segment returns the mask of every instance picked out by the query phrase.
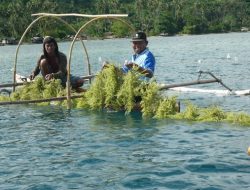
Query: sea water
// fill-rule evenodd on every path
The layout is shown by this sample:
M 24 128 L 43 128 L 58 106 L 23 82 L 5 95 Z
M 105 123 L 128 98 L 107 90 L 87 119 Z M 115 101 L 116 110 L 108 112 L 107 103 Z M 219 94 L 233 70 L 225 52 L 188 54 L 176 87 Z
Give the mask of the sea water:
M 123 112 L 96 112 L 79 109 L 66 110 L 65 108 L 56 106 L 38 106 L 32 105 L 16 105 L 0 106 L 0 189 L 35 189 L 96 189 L 173 189 L 250 189 L 250 158 L 246 152 L 250 142 L 250 127 L 240 126 L 236 124 L 191 122 L 176 120 L 168 120 L 144 119 L 138 111 L 127 115 Z M 249 43 L 250 33 L 230 33 L 190 36 L 158 37 L 149 37 L 149 48 L 154 53 L 157 62 L 155 76 L 158 82 L 168 84 L 186 82 L 197 80 L 200 70 L 209 71 L 222 80 L 226 85 L 234 90 L 250 89 L 250 81 L 249 72 L 250 68 Z M 95 40 L 84 41 L 91 66 L 91 72 L 96 74 L 101 68 L 101 62 L 106 60 L 121 65 L 130 58 L 132 51 L 130 39 L 112 39 L 110 40 Z M 250 113 L 250 101 L 249 96 L 219 96 L 212 94 L 163 91 L 167 95 L 176 95 L 181 103 L 187 100 L 201 107 L 212 105 L 217 105 L 226 111 L 243 112 Z M 17 62 L 17 73 L 28 76 L 35 66 L 38 57 L 42 51 L 42 44 L 23 44 L 18 51 Z M 0 46 L 0 84 L 12 82 L 15 54 L 17 46 Z M 76 42 L 72 52 L 71 71 L 73 75 L 87 75 L 86 53 L 80 42 Z M 196 88 L 215 89 L 226 89 L 218 83 L 203 85 L 197 85 Z M 63 42 L 58 45 L 60 50 L 68 55 L 71 42 Z M 205 75 L 201 78 L 212 79 Z

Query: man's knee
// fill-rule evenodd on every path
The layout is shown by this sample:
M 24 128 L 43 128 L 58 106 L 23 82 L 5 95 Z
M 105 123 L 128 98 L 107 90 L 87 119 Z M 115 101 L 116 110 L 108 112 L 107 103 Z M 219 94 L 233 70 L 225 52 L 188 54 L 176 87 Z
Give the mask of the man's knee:
M 43 68 L 48 66 L 48 63 L 46 59 L 42 59 L 40 62 L 40 68 Z
M 83 86 L 84 82 L 84 80 L 82 79 L 78 79 L 77 82 L 77 86 L 79 87 Z
M 49 67 L 48 61 L 46 59 L 42 59 L 40 62 L 39 66 L 41 71 L 42 76 L 45 77 L 46 75 L 51 73 Z

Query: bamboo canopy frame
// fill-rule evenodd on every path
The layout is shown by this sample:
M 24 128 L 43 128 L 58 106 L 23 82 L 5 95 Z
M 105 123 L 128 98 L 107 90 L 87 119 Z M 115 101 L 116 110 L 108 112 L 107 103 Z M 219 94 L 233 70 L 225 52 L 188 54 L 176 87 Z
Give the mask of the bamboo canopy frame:
M 15 91 L 15 87 L 23 84 L 21 82 L 20 84 L 16 82 L 16 77 L 17 59 L 19 50 L 25 36 L 30 29 L 35 23 L 44 18 L 49 17 L 54 18 L 60 21 L 70 27 L 75 33 L 75 35 L 72 42 L 71 43 L 69 53 L 67 57 L 67 81 L 66 86 L 67 94 L 66 98 L 64 97 L 60 97 L 48 99 L 28 101 L 20 101 L 6 102 L 6 104 L 16 104 L 31 103 L 35 103 L 53 101 L 60 101 L 66 99 L 67 99 L 67 109 L 71 109 L 71 98 L 78 98 L 78 96 L 73 96 L 71 97 L 70 75 L 71 57 L 74 44 L 78 37 L 80 33 L 81 32 L 88 26 L 92 23 L 97 20 L 104 19 L 112 19 L 117 20 L 125 24 L 126 25 L 134 32 L 135 30 L 129 23 L 124 20 L 121 19 L 121 17 L 128 17 L 128 15 L 126 14 L 116 14 L 94 15 L 85 14 L 69 13 L 63 14 L 43 13 L 35 13 L 37 14 L 32 14 L 32 16 L 38 16 L 26 29 L 21 38 L 17 46 L 13 70 L 13 84 L 10 86 L 13 86 L 13 92 Z M 61 18 L 62 17 L 67 17 L 69 16 L 80 17 L 91 18 L 91 20 L 90 20 L 83 25 L 82 25 L 78 31 L 75 29 L 68 23 Z M 91 76 L 91 70 L 88 53 L 86 48 L 82 40 L 81 41 L 82 45 L 87 58 L 87 59 L 88 76 Z M 9 86 L 10 84 L 6 85 Z
M 20 40 L 17 47 L 15 55 L 14 67 L 13 78 L 13 82 L 14 80 L 13 85 L 14 83 L 13 88 L 13 93 L 15 90 L 15 86 L 17 86 L 16 83 L 16 72 L 17 62 L 17 58 L 19 50 L 24 38 L 27 33 L 35 23 L 42 19 L 48 17 L 52 17 L 49 15 L 42 15 L 40 16 L 36 19 L 27 27 Z M 55 18 L 63 23 L 67 26 L 71 28 L 75 33 L 77 32 L 71 25 L 62 19 L 58 17 L 53 17 Z M 87 61 L 88 67 L 90 67 L 88 54 L 87 51 L 87 50 L 82 40 L 81 43 L 83 47 L 87 57 Z M 89 71 L 90 74 L 90 69 L 88 69 Z

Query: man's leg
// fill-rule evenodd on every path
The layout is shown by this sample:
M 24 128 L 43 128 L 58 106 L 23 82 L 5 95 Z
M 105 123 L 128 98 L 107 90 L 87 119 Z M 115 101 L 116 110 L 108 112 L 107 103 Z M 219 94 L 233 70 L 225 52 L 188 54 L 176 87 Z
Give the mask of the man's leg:
M 51 70 L 48 63 L 46 59 L 42 59 L 40 62 L 40 68 L 42 76 L 45 77 L 46 75 L 51 73 Z

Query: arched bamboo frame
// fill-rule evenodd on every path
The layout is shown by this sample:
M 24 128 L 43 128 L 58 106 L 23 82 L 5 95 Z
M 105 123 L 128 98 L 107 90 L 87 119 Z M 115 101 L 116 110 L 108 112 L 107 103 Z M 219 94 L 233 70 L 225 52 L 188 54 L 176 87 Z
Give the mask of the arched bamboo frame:
M 66 82 L 67 88 L 67 96 L 65 97 L 60 97 L 41 100 L 15 101 L 17 102 L 5 102 L 5 104 L 22 104 L 31 103 L 42 102 L 55 101 L 55 100 L 59 101 L 65 99 L 67 99 L 67 108 L 70 109 L 71 107 L 71 99 L 82 97 L 80 96 L 72 96 L 71 98 L 70 89 L 70 68 L 71 58 L 73 46 L 75 42 L 81 31 L 87 27 L 88 25 L 97 20 L 102 19 L 114 19 L 119 21 L 127 25 L 132 31 L 133 32 L 135 32 L 135 30 L 130 24 L 123 20 L 117 17 L 126 17 L 129 15 L 125 14 L 118 14 L 98 15 L 94 15 L 78 14 L 74 13 L 66 14 L 62 14 L 42 13 L 38 13 L 36 14 L 32 14 L 32 16 L 40 16 L 37 18 L 27 27 L 20 40 L 17 47 L 15 57 L 13 77 L 13 84 L 8 84 L 8 86 L 13 86 L 13 91 L 15 91 L 15 86 L 17 86 L 16 79 L 16 75 L 17 57 L 19 50 L 25 36 L 31 27 L 37 22 L 41 19 L 47 17 L 52 17 L 57 19 L 62 22 L 68 26 L 76 33 L 70 47 L 67 63 L 67 84 Z M 59 17 L 66 17 L 66 16 L 87 17 L 92 19 L 86 23 L 76 32 L 76 30 L 68 23 Z M 83 42 L 84 41 L 81 41 L 85 52 L 87 57 L 87 61 L 88 71 L 89 76 L 84 77 L 90 79 L 91 77 L 91 72 L 89 58 L 86 47 L 85 46 Z
M 47 14 L 43 15 L 43 14 L 37 18 L 27 27 L 20 40 L 17 47 L 15 55 L 15 58 L 13 72 L 13 92 L 15 91 L 16 83 L 16 75 L 17 59 L 18 53 L 21 45 L 25 36 L 32 26 L 40 20 L 47 17 L 51 17 L 56 19 L 60 21 L 70 28 L 71 29 L 76 33 L 78 31 L 74 28 L 68 23 L 64 20 L 59 17 L 54 15 L 55 14 Z M 81 39 L 81 43 L 85 52 L 87 61 L 87 65 L 89 72 L 90 70 L 90 66 L 88 53 L 85 45 Z M 87 73 L 90 74 L 90 73 L 91 72 Z
M 93 22 L 97 20 L 104 19 L 112 19 L 117 20 L 125 24 L 134 32 L 135 30 L 130 24 L 123 20 L 112 15 L 107 16 L 103 15 L 96 15 L 96 18 L 91 19 L 91 20 L 86 23 L 79 29 L 71 43 L 69 53 L 67 57 L 68 57 L 67 70 L 67 81 L 66 85 L 67 89 L 67 109 L 71 109 L 71 94 L 70 77 L 70 70 L 71 60 L 72 50 L 75 42 L 78 36 L 83 30 L 84 29 Z M 90 73 L 90 70 L 89 71 Z

